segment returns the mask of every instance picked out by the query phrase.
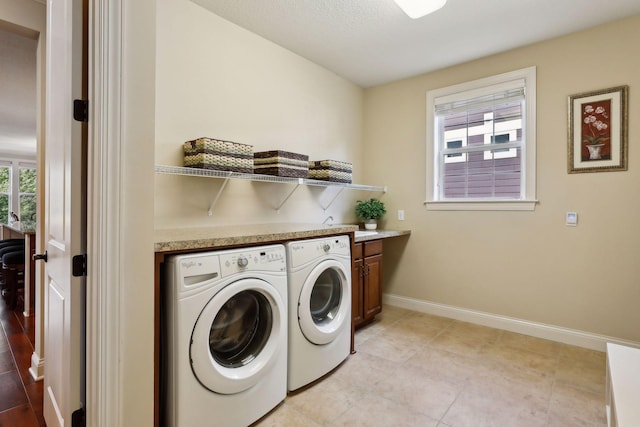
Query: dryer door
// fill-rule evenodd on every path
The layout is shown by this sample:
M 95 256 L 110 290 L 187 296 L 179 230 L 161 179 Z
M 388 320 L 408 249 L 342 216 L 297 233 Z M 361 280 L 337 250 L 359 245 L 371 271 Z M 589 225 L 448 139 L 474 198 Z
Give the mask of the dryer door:
M 286 304 L 274 288 L 267 282 L 256 279 L 242 279 L 227 285 L 213 296 L 206 305 L 199 316 L 194 327 L 189 351 L 193 373 L 202 385 L 213 392 L 224 394 L 233 394 L 241 392 L 253 386 L 267 374 L 272 366 L 278 352 L 286 351 Z
M 351 290 L 350 277 L 342 264 L 334 260 L 326 260 L 317 265 L 308 276 L 301 290 L 298 303 L 298 312 L 299 324 L 303 334 L 310 342 L 320 345 L 326 344 L 334 340 L 337 335 L 345 328 L 350 327 Z

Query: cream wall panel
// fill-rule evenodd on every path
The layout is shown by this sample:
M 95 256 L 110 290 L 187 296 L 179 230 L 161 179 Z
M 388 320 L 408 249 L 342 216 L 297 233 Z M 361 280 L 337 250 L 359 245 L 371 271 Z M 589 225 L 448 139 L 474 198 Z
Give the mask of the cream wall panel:
M 153 218 L 153 194 L 149 189 L 153 187 L 154 177 L 151 171 L 153 164 L 155 65 L 155 0 L 122 1 L 122 60 L 120 117 L 111 119 L 108 123 L 119 125 L 111 131 L 118 132 L 118 143 L 114 142 L 108 149 L 117 151 L 121 160 L 119 165 L 121 190 L 104 191 L 105 200 L 114 193 L 119 195 L 120 216 L 105 221 L 121 232 L 119 237 L 111 236 L 109 241 L 121 249 L 119 261 L 105 260 L 105 265 L 116 263 L 117 273 L 121 275 L 117 291 L 108 293 L 111 297 L 116 293 L 120 298 L 117 304 L 120 322 L 118 334 L 119 340 L 120 358 L 117 369 L 120 377 L 117 383 L 120 387 L 119 393 L 111 398 L 119 400 L 117 404 L 110 401 L 106 408 L 118 408 L 118 426 L 153 426 L 154 354 L 154 338 L 153 333 L 154 319 Z
M 635 54 L 640 33 L 640 15 L 608 25 L 386 85 L 365 90 L 364 138 L 367 143 L 365 180 L 385 182 L 392 190 L 385 196 L 391 215 L 387 215 L 386 226 L 413 229 L 410 239 L 385 243 L 386 293 L 640 342 L 640 249 L 640 228 L 637 224 L 640 196 L 637 189 L 640 176 L 640 154 L 637 150 L 640 102 L 636 89 L 640 87 L 640 57 Z M 428 212 L 423 205 L 426 193 L 425 178 L 431 169 L 425 166 L 425 139 L 426 91 L 530 66 L 537 66 L 537 160 L 537 195 L 540 202 L 534 212 Z M 625 172 L 567 174 L 567 99 L 569 95 L 624 84 L 630 85 L 629 120 L 629 170 Z M 564 226 L 566 211 L 578 211 L 580 224 L 576 227 Z M 395 209 L 405 209 L 406 222 L 395 221 Z
M 188 0 L 158 1 L 157 7 L 156 128 L 155 158 L 157 164 L 182 165 L 182 142 L 204 136 L 254 145 L 254 151 L 278 149 L 309 155 L 311 160 L 332 159 L 347 161 L 354 163 L 354 181 L 361 181 L 363 176 L 362 147 L 362 129 L 363 89 L 316 65 L 256 35 L 234 25 Z M 215 208 L 213 217 L 206 216 L 209 205 L 221 184 L 220 180 L 156 175 L 155 204 L 156 228 L 183 226 L 281 222 L 321 222 L 331 214 L 336 222 L 353 221 L 353 200 L 366 195 L 349 192 L 340 195 L 326 213 L 322 208 L 335 194 L 335 189 L 299 188 L 278 214 L 274 209 L 289 193 L 291 186 L 239 181 L 230 182 Z

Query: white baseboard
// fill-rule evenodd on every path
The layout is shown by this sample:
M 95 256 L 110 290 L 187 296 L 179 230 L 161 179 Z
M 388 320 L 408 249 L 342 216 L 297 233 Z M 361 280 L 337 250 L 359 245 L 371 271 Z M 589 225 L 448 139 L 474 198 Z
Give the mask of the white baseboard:
M 640 348 L 640 342 L 631 341 L 550 325 L 513 318 L 447 305 L 390 294 L 384 294 L 382 303 L 415 311 L 482 325 L 550 340 L 604 352 L 608 342 L 626 346 Z
M 35 381 L 41 381 L 44 377 L 44 359 L 39 356 L 36 352 L 33 352 L 31 359 L 31 366 L 29 369 L 30 374 Z

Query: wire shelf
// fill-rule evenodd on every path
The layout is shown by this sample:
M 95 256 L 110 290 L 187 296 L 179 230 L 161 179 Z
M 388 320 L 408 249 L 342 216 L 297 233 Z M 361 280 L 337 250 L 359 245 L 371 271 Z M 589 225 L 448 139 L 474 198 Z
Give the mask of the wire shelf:
M 243 173 L 205 169 L 163 165 L 155 165 L 155 173 L 161 174 L 206 177 L 211 178 L 234 179 L 286 184 L 326 187 L 342 187 L 348 189 L 378 192 L 387 192 L 387 186 L 376 186 L 344 183 L 316 180 L 304 178 L 299 178 L 283 177 L 261 174 Z

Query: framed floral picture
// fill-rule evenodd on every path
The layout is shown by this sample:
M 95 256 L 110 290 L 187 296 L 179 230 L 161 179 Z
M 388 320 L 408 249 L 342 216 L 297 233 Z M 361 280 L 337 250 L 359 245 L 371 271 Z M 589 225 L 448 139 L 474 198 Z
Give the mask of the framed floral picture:
M 620 86 L 571 96 L 568 100 L 568 173 L 616 171 L 627 170 L 628 145 L 628 86 Z

